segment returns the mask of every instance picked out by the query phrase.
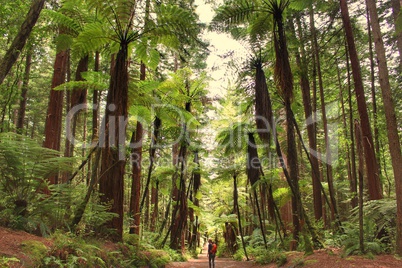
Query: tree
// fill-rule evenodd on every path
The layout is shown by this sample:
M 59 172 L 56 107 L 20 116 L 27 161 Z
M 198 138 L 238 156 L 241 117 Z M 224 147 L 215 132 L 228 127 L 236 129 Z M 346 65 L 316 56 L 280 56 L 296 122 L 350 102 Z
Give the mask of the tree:
M 62 122 L 63 103 L 64 97 L 64 92 L 60 90 L 53 90 L 57 87 L 64 83 L 66 78 L 67 66 L 69 59 L 69 54 L 67 50 L 62 50 L 57 52 L 56 57 L 54 64 L 54 68 L 51 88 L 47 113 L 45 128 L 45 139 L 43 143 L 44 147 L 58 151 L 60 151 L 61 140 Z M 58 184 L 58 176 L 54 176 L 49 178 L 50 184 Z
M 377 161 L 375 156 L 373 139 L 367 111 L 367 107 L 365 98 L 360 66 L 356 48 L 349 14 L 347 2 L 346 0 L 340 0 L 340 4 L 342 16 L 348 47 L 348 51 L 350 58 L 354 83 L 355 91 L 361 123 L 361 129 L 363 137 L 364 154 L 366 166 L 366 174 L 368 181 L 368 192 L 371 200 L 383 199 L 382 189 L 379 177 L 379 170 Z
M 24 47 L 26 42 L 29 37 L 32 30 L 35 25 L 44 6 L 45 0 L 33 0 L 30 9 L 22 25 L 20 30 L 14 39 L 12 43 L 4 56 L 0 62 L 0 84 L 2 84 L 5 78 L 18 58 L 21 52 Z
M 402 164 L 402 157 L 400 141 L 398 133 L 398 125 L 395 112 L 395 106 L 390 85 L 386 55 L 381 32 L 375 0 L 367 0 L 366 2 L 370 14 L 371 28 L 372 28 L 379 72 L 379 79 L 382 95 L 387 126 L 387 130 L 389 149 L 391 156 L 392 165 L 394 173 L 397 208 L 397 218 L 396 225 L 397 229 L 396 246 L 396 253 L 402 256 Z

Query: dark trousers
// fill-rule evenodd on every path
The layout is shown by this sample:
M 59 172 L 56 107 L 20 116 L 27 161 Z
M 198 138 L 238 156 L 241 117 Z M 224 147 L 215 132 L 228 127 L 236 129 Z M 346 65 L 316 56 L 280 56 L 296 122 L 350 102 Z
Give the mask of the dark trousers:
M 214 262 L 215 258 L 215 254 L 208 254 L 209 260 L 209 268 L 215 268 L 215 264 Z

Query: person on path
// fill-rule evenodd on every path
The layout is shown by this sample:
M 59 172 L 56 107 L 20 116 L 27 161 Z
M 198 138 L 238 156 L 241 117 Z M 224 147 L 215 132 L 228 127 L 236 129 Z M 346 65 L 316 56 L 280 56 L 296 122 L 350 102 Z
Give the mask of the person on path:
M 209 264 L 209 268 L 215 268 L 215 262 L 214 262 L 217 249 L 217 247 L 216 243 L 213 242 L 212 239 L 209 239 L 208 242 L 208 254 Z

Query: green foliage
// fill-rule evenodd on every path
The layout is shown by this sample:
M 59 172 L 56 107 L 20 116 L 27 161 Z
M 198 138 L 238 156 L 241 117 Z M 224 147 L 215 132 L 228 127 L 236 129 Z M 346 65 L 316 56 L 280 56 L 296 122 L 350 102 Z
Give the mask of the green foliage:
M 76 160 L 77 159 L 61 157 L 59 152 L 42 147 L 34 141 L 26 137 L 12 133 L 0 133 L 0 174 L 1 178 L 0 183 L 0 224 L 29 231 L 34 231 L 38 229 L 46 233 L 48 227 L 46 221 L 51 219 L 59 214 L 57 205 L 60 204 L 60 199 L 65 198 L 63 195 L 56 195 L 60 193 L 56 188 L 48 186 L 46 180 L 47 178 L 60 172 L 71 170 Z M 48 190 L 49 194 L 45 194 Z
M 262 265 L 265 264 L 275 263 L 280 267 L 286 263 L 287 261 L 287 257 L 285 253 L 276 249 L 267 250 L 264 248 L 262 248 L 261 247 L 256 250 L 253 253 L 255 260 L 257 263 Z
M 13 257 L 0 256 L 0 267 L 17 267 L 21 266 L 19 265 L 21 261 L 17 258 Z
M 86 80 L 84 81 L 70 81 L 62 84 L 52 89 L 55 90 L 73 90 L 78 88 L 82 89 L 93 90 L 100 90 L 98 91 L 106 90 L 108 87 L 108 81 L 110 77 L 109 75 L 103 73 L 97 72 L 88 71 L 86 72 L 81 72 L 81 76 Z
M 341 244 L 343 248 L 343 255 L 347 256 L 355 254 L 369 254 L 369 253 L 377 255 L 384 252 L 385 247 L 381 242 L 381 240 L 376 237 L 376 227 L 374 222 L 369 219 L 365 219 L 364 228 L 364 252 L 360 252 L 359 235 L 359 226 L 353 223 L 344 223 L 344 234 L 340 235 Z
M 46 256 L 48 252 L 48 248 L 42 243 L 38 241 L 32 240 L 28 240 L 30 241 L 25 241 L 21 243 L 21 250 L 27 255 L 28 255 L 33 262 L 34 266 L 39 265 L 41 262 Z
M 53 246 L 48 253 L 47 257 L 43 258 L 42 263 L 42 267 L 108 267 L 107 261 L 103 259 L 106 255 L 99 246 L 94 243 L 94 241 L 89 242 L 79 237 L 77 237 L 71 234 L 65 234 L 60 232 L 56 232 L 52 237 L 54 242 Z

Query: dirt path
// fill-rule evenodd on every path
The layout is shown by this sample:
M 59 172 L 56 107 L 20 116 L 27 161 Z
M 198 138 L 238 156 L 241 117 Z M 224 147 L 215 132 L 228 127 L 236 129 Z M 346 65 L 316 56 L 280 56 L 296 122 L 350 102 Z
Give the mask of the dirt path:
M 283 267 L 297 267 L 320 268 L 398 268 L 402 267 L 402 260 L 391 255 L 380 255 L 369 258 L 362 256 L 357 256 L 341 257 L 339 250 L 318 250 L 312 255 L 308 256 L 304 256 L 302 252 L 293 252 L 288 254 L 288 262 Z M 259 265 L 252 261 L 247 262 L 245 261 L 235 261 L 229 258 L 217 258 L 215 260 L 215 268 L 277 268 L 278 266 L 274 263 L 266 265 Z M 173 262 L 166 266 L 166 268 L 209 268 L 208 259 L 206 254 L 207 250 L 204 247 L 203 253 L 198 256 L 198 259 L 191 259 L 187 262 Z
M 198 255 L 198 259 L 191 259 L 187 262 L 173 262 L 166 266 L 166 268 L 208 268 L 209 266 L 207 254 L 207 246 L 204 246 L 202 253 Z M 259 266 L 254 263 L 252 262 L 244 262 L 236 261 L 230 258 L 222 258 L 216 257 L 215 260 L 215 268 L 246 268 Z

